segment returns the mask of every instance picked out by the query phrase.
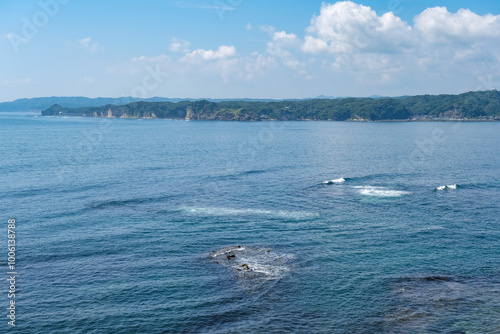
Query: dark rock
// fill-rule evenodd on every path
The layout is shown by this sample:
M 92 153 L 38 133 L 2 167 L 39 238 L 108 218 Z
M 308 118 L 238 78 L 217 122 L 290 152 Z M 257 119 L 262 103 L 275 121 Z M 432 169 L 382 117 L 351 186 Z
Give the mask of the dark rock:
M 422 278 L 423 281 L 452 281 L 452 279 L 447 277 L 441 276 L 430 276 Z
M 228 255 L 227 256 L 228 261 L 229 260 L 232 259 L 236 257 L 234 254 L 230 254 Z

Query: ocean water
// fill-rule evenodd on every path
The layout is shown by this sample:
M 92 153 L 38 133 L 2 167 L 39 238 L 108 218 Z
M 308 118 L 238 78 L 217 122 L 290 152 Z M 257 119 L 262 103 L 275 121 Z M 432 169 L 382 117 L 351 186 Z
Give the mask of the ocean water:
M 16 333 L 500 333 L 500 123 L 426 123 L 264 122 L 256 123 L 40 117 L 32 114 L 0 114 L 0 219 L 5 222 L 0 242 L 7 255 L 7 219 L 17 219 Z M 2 331 L 7 333 L 7 297 L 5 292 L 0 296 Z M 3 277 L 7 277 L 7 266 L 0 265 Z

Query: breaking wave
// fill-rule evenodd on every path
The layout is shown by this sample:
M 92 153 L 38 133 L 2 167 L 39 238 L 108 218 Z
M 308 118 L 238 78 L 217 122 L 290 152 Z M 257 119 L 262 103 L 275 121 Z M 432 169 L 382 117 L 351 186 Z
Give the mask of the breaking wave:
M 337 184 L 346 182 L 346 179 L 344 178 L 337 178 L 339 179 L 329 180 L 322 182 L 324 184 Z
M 458 184 L 453 184 L 455 185 L 446 185 L 440 186 L 436 188 L 435 187 L 435 191 L 452 190 L 456 190 L 458 186 L 456 185 Z

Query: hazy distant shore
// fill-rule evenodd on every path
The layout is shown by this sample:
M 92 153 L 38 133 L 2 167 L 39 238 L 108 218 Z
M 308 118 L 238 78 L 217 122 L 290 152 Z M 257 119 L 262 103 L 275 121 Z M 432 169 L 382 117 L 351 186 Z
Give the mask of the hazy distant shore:
M 471 92 L 458 95 L 426 95 L 391 98 L 357 98 L 266 101 L 223 101 L 215 102 L 206 100 L 170 102 L 150 102 L 140 101 L 120 105 L 108 104 L 101 106 L 67 107 L 59 104 L 55 104 L 42 111 L 42 116 L 73 116 L 111 118 L 137 118 L 230 121 L 352 121 L 421 121 L 425 122 L 444 121 L 500 121 L 500 92 L 496 91 Z

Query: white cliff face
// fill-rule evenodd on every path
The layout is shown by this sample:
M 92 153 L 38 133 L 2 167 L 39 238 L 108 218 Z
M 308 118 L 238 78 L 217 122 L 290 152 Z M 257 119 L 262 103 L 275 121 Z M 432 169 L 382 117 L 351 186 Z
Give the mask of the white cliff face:
M 188 120 L 192 119 L 192 118 L 194 115 L 193 111 L 191 106 L 188 106 L 187 109 L 187 111 L 185 119 Z

